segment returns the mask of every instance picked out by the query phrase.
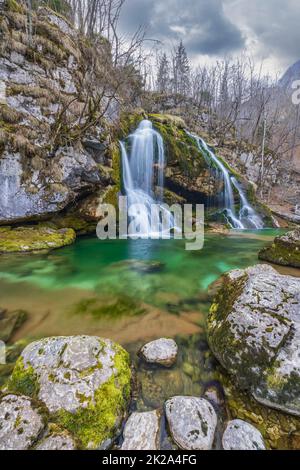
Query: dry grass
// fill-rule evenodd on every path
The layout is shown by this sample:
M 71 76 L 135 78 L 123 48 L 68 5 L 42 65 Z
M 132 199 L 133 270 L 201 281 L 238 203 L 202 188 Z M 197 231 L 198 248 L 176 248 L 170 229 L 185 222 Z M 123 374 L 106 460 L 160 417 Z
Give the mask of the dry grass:
M 33 157 L 38 154 L 38 150 L 36 146 L 32 145 L 30 141 L 22 134 L 20 133 L 15 133 L 17 134 L 12 134 L 10 137 L 10 143 L 14 151 L 18 152 L 22 155 L 28 157 Z
M 10 124 L 14 124 L 18 123 L 21 119 L 22 118 L 22 114 L 7 105 L 0 105 L 0 120 L 4 121 L 6 123 Z
M 59 46 L 53 42 L 51 41 L 46 37 L 39 35 L 35 35 L 34 39 L 34 43 L 35 47 L 41 46 L 43 54 L 47 54 L 52 56 L 56 58 L 59 62 L 60 61 L 64 60 L 67 56 L 67 51 L 63 49 Z

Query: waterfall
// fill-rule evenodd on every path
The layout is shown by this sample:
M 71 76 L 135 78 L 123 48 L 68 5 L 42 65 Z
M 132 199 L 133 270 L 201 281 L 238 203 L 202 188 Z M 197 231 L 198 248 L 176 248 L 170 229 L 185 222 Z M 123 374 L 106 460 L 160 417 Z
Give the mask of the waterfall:
M 129 153 L 124 142 L 120 142 L 122 158 L 123 180 L 123 185 L 125 193 L 128 199 L 128 207 L 130 208 L 129 217 L 134 217 L 138 216 L 140 223 L 140 231 L 139 238 L 157 238 L 167 236 L 174 224 L 173 217 L 169 211 L 163 205 L 165 156 L 163 139 L 159 133 L 153 129 L 152 123 L 147 120 L 143 120 L 140 124 L 135 132 L 128 137 L 128 141 Z M 153 231 L 153 219 L 154 207 L 156 208 L 159 221 L 156 225 L 157 229 Z
M 232 228 L 244 230 L 245 229 L 262 229 L 264 226 L 263 220 L 250 204 L 243 189 L 236 179 L 208 146 L 203 139 L 195 135 L 190 134 L 196 141 L 201 151 L 204 152 L 204 156 L 210 167 L 214 164 L 218 171 L 218 176 L 222 179 L 224 190 L 222 197 L 222 208 L 227 221 Z M 238 214 L 235 205 L 235 198 L 234 193 L 238 193 L 240 204 L 240 209 Z

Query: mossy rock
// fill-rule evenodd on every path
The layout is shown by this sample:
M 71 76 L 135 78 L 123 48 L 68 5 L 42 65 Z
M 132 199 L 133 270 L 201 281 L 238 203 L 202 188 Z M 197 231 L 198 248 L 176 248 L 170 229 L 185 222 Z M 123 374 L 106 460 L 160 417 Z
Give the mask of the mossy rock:
M 12 374 L 5 387 L 5 392 L 21 394 L 32 398 L 44 404 L 49 412 L 49 422 L 57 425 L 61 429 L 69 432 L 79 444 L 81 449 L 97 449 L 109 447 L 118 435 L 129 404 L 131 388 L 131 372 L 128 353 L 116 343 L 95 337 L 81 336 L 77 337 L 64 337 L 50 338 L 35 342 L 26 347 L 16 365 Z
M 295 231 L 289 232 L 285 235 L 280 237 L 275 238 L 274 242 L 270 245 L 262 249 L 259 254 L 259 259 L 280 265 L 293 267 L 300 268 L 300 229 L 296 229 Z
M 33 226 L 35 227 L 21 227 L 0 232 L 0 253 L 23 253 L 43 251 L 49 251 L 70 245 L 76 241 L 76 232 L 72 229 L 63 229 L 57 230 L 47 227 Z
M 300 448 L 300 419 L 272 409 L 264 406 L 260 404 L 252 397 L 247 393 L 237 389 L 227 375 L 221 372 L 220 379 L 224 388 L 226 396 L 226 404 L 230 414 L 230 419 L 240 419 L 250 423 L 258 429 L 262 434 L 269 449 L 284 450 L 296 450 Z
M 96 229 L 96 224 L 89 221 L 81 217 L 79 217 L 75 214 L 70 213 L 65 215 L 59 215 L 53 218 L 50 223 L 55 227 L 59 229 L 65 229 L 70 228 L 74 230 L 78 236 L 86 235 L 90 234 L 95 233 Z
M 243 390 L 248 390 L 257 401 L 266 406 L 300 417 L 300 351 L 298 338 L 300 333 L 300 280 L 289 276 L 282 276 L 269 265 L 257 265 L 256 267 L 231 272 L 224 276 L 222 284 L 211 307 L 207 322 L 208 338 L 211 349 L 221 364 Z

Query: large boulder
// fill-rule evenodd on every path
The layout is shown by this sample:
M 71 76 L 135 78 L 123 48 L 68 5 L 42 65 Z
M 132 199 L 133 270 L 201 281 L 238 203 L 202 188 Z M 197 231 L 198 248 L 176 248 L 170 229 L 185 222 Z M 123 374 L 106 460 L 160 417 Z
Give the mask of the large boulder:
M 80 337 L 54 337 L 35 342 L 26 347 L 16 365 L 6 387 L 6 391 L 19 393 L 32 397 L 41 402 L 47 407 L 50 415 L 50 420 L 71 433 L 78 441 L 81 448 L 92 449 L 105 448 L 110 445 L 118 433 L 127 409 L 130 396 L 131 373 L 128 353 L 114 342 L 96 337 L 78 336 Z
M 38 438 L 44 427 L 44 420 L 43 415 L 33 404 L 29 397 L 19 396 L 13 394 L 9 394 L 1 398 L 0 403 L 0 450 L 26 450 L 30 448 Z
M 299 268 L 300 266 L 300 228 L 299 228 L 286 234 L 282 236 L 275 238 L 274 243 L 262 249 L 259 254 L 259 258 L 262 260 L 268 261 L 272 263 L 285 266 L 289 266 Z
M 205 399 L 193 397 L 182 397 L 178 396 L 167 401 L 165 407 L 166 415 L 172 437 L 175 443 L 183 450 L 211 450 L 213 445 L 217 423 L 217 416 L 212 405 Z
M 224 368 L 233 376 L 235 382 L 245 390 L 249 390 L 255 399 L 263 404 L 300 417 L 300 279 L 289 276 L 280 275 L 271 267 L 267 265 L 258 265 L 244 270 L 232 271 L 224 276 L 222 285 L 212 305 L 208 319 L 208 337 L 211 349 Z
M 140 413 L 134 413 L 129 417 L 124 430 L 124 440 L 121 450 L 160 450 L 161 424 L 161 412 L 157 409 L 156 411 Z
M 244 450 L 244 451 L 248 450 L 252 451 L 259 450 L 265 450 L 265 446 L 262 435 L 255 427 L 248 423 L 244 421 L 240 420 L 234 420 L 229 422 L 224 433 L 222 441 L 223 449 L 226 450 L 234 450 L 239 451 Z

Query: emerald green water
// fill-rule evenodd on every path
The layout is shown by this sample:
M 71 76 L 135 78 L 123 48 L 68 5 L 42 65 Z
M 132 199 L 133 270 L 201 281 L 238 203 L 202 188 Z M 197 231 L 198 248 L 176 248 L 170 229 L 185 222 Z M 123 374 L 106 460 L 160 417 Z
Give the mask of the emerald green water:
M 185 251 L 184 241 L 171 240 L 167 241 L 100 241 L 96 238 L 81 238 L 74 245 L 46 255 L 17 255 L 1 256 L 0 261 L 0 280 L 14 283 L 16 295 L 18 294 L 18 283 L 26 282 L 29 286 L 38 286 L 53 295 L 67 288 L 72 288 L 93 291 L 98 293 L 124 295 L 155 305 L 162 305 L 158 299 L 160 293 L 174 294 L 182 299 L 188 299 L 206 290 L 210 284 L 226 271 L 237 268 L 242 268 L 258 262 L 257 257 L 258 251 L 279 232 L 275 230 L 263 230 L 254 232 L 232 232 L 228 235 L 206 235 L 204 249 L 200 251 Z M 147 263 L 151 261 L 160 262 L 161 266 L 151 272 L 147 272 Z
M 26 324 L 17 334 L 18 339 L 23 336 L 34 337 L 56 334 L 66 335 L 84 333 L 107 334 L 125 344 L 151 337 L 161 333 L 173 335 L 178 333 L 189 334 L 195 332 L 201 327 L 209 305 L 207 290 L 208 286 L 226 271 L 237 268 L 243 268 L 258 262 L 257 254 L 261 247 L 274 238 L 278 231 L 272 230 L 264 230 L 253 232 L 232 232 L 227 235 L 206 234 L 204 249 L 200 251 L 185 251 L 185 241 L 100 241 L 96 238 L 83 238 L 78 240 L 76 244 L 61 250 L 42 255 L 2 256 L 0 260 L 0 285 L 1 307 L 12 309 L 21 308 L 28 311 L 29 318 Z

